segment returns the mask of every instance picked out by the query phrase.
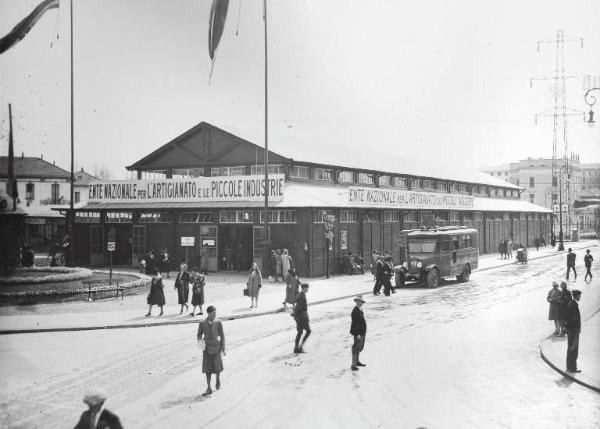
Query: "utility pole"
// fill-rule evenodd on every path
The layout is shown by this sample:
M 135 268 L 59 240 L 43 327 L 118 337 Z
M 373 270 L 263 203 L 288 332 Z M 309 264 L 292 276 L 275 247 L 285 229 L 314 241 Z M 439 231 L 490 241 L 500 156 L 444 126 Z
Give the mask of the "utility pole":
M 566 94 L 566 79 L 584 77 L 580 75 L 567 75 L 565 71 L 565 56 L 564 52 L 565 42 L 571 42 L 578 41 L 583 48 L 583 38 L 565 37 L 563 30 L 558 30 L 555 38 L 538 41 L 537 46 L 538 52 L 543 44 L 551 44 L 555 46 L 555 66 L 554 75 L 549 77 L 535 77 L 530 79 L 530 87 L 534 86 L 532 81 L 541 80 L 553 80 L 553 88 L 554 104 L 553 108 L 535 115 L 535 121 L 536 125 L 539 117 L 553 117 L 552 179 L 552 206 L 556 206 L 556 196 L 560 194 L 559 211 L 559 251 L 564 250 L 563 238 L 564 236 L 562 216 L 562 189 L 564 181 L 562 176 L 566 171 L 568 187 L 570 177 L 567 130 L 568 116 L 582 116 L 585 122 L 585 113 L 567 107 Z M 555 218 L 551 225 L 552 236 L 556 233 Z M 568 208 L 570 206 L 570 195 L 567 189 L 566 195 Z M 561 175 L 557 179 L 557 173 Z

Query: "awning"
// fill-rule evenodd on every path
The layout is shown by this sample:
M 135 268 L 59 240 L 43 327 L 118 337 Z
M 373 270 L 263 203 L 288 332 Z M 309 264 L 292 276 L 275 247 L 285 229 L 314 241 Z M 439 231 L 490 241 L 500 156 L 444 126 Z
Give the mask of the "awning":
M 273 209 L 314 207 L 321 208 L 346 208 L 350 209 L 363 208 L 369 208 L 374 209 L 379 208 L 372 205 L 349 205 L 349 187 L 342 185 L 322 185 L 310 183 L 292 182 L 286 182 L 282 201 L 269 201 L 269 208 Z M 181 209 L 198 209 L 259 208 L 264 207 L 264 201 L 215 201 L 207 202 L 147 202 L 141 203 L 99 202 L 91 202 L 77 210 L 85 211 L 124 210 L 158 210 Z M 552 213 L 550 210 L 523 200 L 474 197 L 474 203 L 473 208 L 459 210 L 463 211 L 532 212 L 543 213 Z

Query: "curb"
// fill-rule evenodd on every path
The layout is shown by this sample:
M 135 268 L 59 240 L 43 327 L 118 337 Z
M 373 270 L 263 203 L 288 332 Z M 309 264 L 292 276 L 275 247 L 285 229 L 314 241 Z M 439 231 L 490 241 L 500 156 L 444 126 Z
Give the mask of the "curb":
M 4 330 L 0 330 L 0 335 L 36 333 L 82 331 L 115 329 L 146 328 L 160 326 L 177 325 L 198 323 L 201 319 L 193 319 L 191 320 L 182 320 L 152 323 L 138 324 L 125 324 L 101 326 L 77 327 L 44 328 Z M 280 309 L 276 309 L 258 313 L 236 315 L 224 317 L 219 317 L 220 320 L 226 321 L 276 314 L 283 311 Z M 343 296 L 330 298 L 319 301 L 311 302 L 309 306 L 322 304 L 355 297 L 357 294 Z M 513 262 L 511 262 L 485 268 L 477 269 L 477 271 L 485 271 L 511 265 Z M 554 253 L 552 254 L 542 255 L 530 258 L 527 260 L 534 260 L 557 256 L 563 253 Z M 599 244 L 594 244 L 582 247 L 597 247 Z M 371 289 L 361 294 L 368 294 L 372 292 Z
M 583 386 L 591 389 L 595 391 L 600 393 L 600 387 L 594 385 L 587 382 L 576 377 L 570 373 L 556 366 L 551 360 L 548 356 L 549 352 L 544 352 L 545 347 L 552 347 L 547 345 L 553 343 L 551 334 L 551 336 L 544 338 L 540 344 L 540 356 L 544 362 L 554 370 L 559 373 L 564 377 L 569 379 Z

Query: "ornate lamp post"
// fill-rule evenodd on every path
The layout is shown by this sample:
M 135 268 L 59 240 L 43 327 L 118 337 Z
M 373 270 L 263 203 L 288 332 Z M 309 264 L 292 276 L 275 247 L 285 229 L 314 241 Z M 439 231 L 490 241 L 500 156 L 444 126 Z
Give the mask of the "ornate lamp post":
M 593 107 L 597 100 L 596 96 L 591 94 L 594 91 L 599 91 L 600 93 L 600 87 L 595 87 L 597 88 L 592 88 L 587 91 L 584 95 L 584 99 L 586 103 L 590 106 L 589 117 L 587 122 L 591 127 L 595 124 Z

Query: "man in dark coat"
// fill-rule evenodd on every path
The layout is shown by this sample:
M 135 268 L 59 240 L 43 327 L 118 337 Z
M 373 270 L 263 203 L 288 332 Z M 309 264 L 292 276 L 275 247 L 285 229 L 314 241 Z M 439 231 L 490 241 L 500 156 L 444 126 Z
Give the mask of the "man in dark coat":
M 566 327 L 568 342 L 566 362 L 567 371 L 577 373 L 582 371 L 577 368 L 577 364 L 579 341 L 579 336 L 581 329 L 581 318 L 578 303 L 581 296 L 581 291 L 577 290 L 572 291 L 573 300 L 570 301 L 567 306 L 566 321 Z
M 568 304 L 572 299 L 571 291 L 567 289 L 567 284 L 565 281 L 561 281 L 560 285 L 561 289 L 559 298 L 558 302 L 559 308 L 559 320 L 561 328 L 559 336 L 565 336 L 566 332 L 566 317 Z
M 91 428 L 102 429 L 122 429 L 122 426 L 118 417 L 103 407 L 106 397 L 100 393 L 95 392 L 84 395 L 83 402 L 88 405 L 89 409 L 83 412 L 78 423 L 75 427 L 75 429 L 87 429 Z
M 303 346 L 309 336 L 310 336 L 311 332 L 307 310 L 306 292 L 307 293 L 310 286 L 306 283 L 301 283 L 301 290 L 296 297 L 293 307 L 292 315 L 296 321 L 297 334 L 295 340 L 295 344 L 294 353 L 304 353 Z M 300 341 L 303 331 L 306 332 L 301 342 Z
M 376 260 L 375 263 L 375 284 L 373 290 L 373 294 L 375 295 L 379 295 L 383 284 L 382 280 L 383 280 L 383 264 L 382 256 L 378 255 Z
M 359 361 L 359 353 L 363 350 L 364 346 L 367 326 L 361 307 L 365 302 L 361 294 L 354 299 L 356 304 L 351 313 L 351 324 L 350 333 L 354 338 L 352 349 L 352 360 L 351 371 L 357 371 L 359 366 L 367 366 Z
M 586 270 L 586 274 L 583 281 L 587 281 L 588 274 L 590 278 L 590 282 L 592 279 L 591 267 L 593 260 L 593 258 L 591 254 L 589 249 L 586 250 L 586 254 L 584 257 L 584 262 Z
M 382 283 L 384 287 L 384 295 L 389 297 L 390 293 L 395 293 L 395 289 L 391 286 L 391 279 L 393 275 L 393 265 L 391 256 L 386 256 L 385 261 L 383 265 L 382 272 Z
M 567 260 L 567 268 L 566 279 L 569 280 L 569 274 L 571 269 L 572 269 L 576 280 L 577 274 L 575 268 L 576 253 L 573 253 L 571 248 L 568 249 Z

